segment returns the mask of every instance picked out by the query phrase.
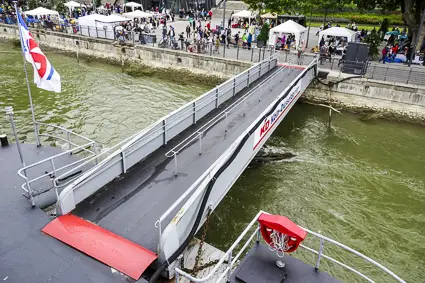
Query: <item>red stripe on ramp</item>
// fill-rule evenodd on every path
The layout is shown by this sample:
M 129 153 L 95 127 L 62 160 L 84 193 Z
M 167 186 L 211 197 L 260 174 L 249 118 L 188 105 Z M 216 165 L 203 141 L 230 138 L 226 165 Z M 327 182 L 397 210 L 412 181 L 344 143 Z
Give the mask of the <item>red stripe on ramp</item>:
M 142 274 L 157 257 L 155 253 L 109 231 L 90 222 L 84 220 L 71 214 L 58 217 L 45 226 L 41 231 L 90 256 L 109 266 L 110 266 L 136 280 L 138 280 Z

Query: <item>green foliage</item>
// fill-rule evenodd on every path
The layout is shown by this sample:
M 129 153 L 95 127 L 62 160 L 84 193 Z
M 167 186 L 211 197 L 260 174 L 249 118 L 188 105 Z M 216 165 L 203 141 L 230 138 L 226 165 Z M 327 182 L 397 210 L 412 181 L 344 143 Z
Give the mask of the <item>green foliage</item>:
M 35 0 L 29 0 L 28 3 L 29 10 L 31 10 L 37 8 L 38 4 L 37 6 L 37 1 Z
M 364 42 L 369 44 L 370 48 L 369 51 L 369 55 L 374 59 L 376 59 L 379 55 L 379 51 L 378 49 L 382 39 L 381 40 L 381 36 L 374 28 L 369 35 L 364 39 Z
M 267 42 L 269 38 L 269 35 L 270 27 L 268 23 L 264 23 L 260 31 L 260 33 L 257 38 L 257 41 Z
M 97 8 L 102 5 L 102 1 L 100 0 L 95 0 L 95 8 Z
M 58 13 L 60 14 L 67 15 L 69 13 L 69 9 L 64 5 L 64 1 L 63 0 L 59 0 L 59 1 L 56 5 L 56 11 L 60 12 Z
M 388 20 L 390 25 L 398 25 L 402 26 L 403 22 L 402 15 L 400 14 L 379 15 L 375 14 L 348 13 L 347 13 L 329 13 L 328 17 L 336 22 L 339 22 L 338 19 L 344 19 L 348 22 L 349 21 L 362 24 L 369 24 L 378 25 L 382 23 L 386 19 Z M 313 13 L 313 17 L 323 17 L 324 13 Z

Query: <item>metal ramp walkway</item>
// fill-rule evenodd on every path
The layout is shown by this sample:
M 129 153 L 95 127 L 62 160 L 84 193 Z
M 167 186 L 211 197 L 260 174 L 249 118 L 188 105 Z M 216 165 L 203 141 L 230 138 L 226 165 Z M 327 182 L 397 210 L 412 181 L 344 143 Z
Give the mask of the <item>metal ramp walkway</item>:
M 84 220 L 71 214 L 57 217 L 43 228 L 42 232 L 51 236 L 80 251 L 121 272 L 136 280 L 138 280 L 142 274 L 157 257 L 156 254 L 124 238 L 110 232 L 94 224 Z
M 198 209 L 206 184 L 230 154 L 234 156 L 231 161 L 226 161 L 230 167 L 217 182 L 216 187 L 211 193 L 207 207 L 213 211 L 254 156 L 295 103 L 310 83 L 316 72 L 316 62 L 304 69 L 279 66 L 275 58 L 271 57 L 233 78 L 179 109 L 171 113 L 143 131 L 98 155 L 99 164 L 66 184 L 61 188 L 57 188 L 60 192 L 57 205 L 58 215 L 65 215 L 72 211 L 74 215 L 100 226 L 103 232 L 110 231 L 158 255 L 159 264 L 167 262 L 171 255 L 185 240 L 191 230 L 197 211 L 206 215 L 207 211 Z M 100 255 L 99 259 L 112 266 Z M 83 247 L 79 249 L 90 255 Z M 99 255 L 91 255 L 97 259 Z

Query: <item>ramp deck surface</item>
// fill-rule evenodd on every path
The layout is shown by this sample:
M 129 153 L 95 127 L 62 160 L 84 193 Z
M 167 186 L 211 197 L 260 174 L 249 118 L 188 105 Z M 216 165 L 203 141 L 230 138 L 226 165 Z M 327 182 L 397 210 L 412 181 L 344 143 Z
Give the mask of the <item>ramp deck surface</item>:
M 266 245 L 257 242 L 254 246 L 243 259 L 239 265 L 231 275 L 229 282 L 232 283 L 274 283 L 278 282 L 291 283 L 340 283 L 340 282 L 325 272 L 315 270 L 313 266 L 306 264 L 296 258 L 286 255 L 282 258 L 277 257 L 276 252 L 270 251 Z M 285 267 L 281 268 L 277 267 L 276 263 L 277 259 L 285 263 Z M 283 280 L 284 276 L 287 278 Z
M 202 138 L 202 155 L 199 155 L 199 142 L 193 143 L 178 154 L 178 175 L 174 175 L 174 159 L 165 157 L 165 153 L 172 149 L 176 145 L 222 111 L 232 102 L 254 88 L 267 78 L 267 74 L 224 104 L 171 141 L 164 147 L 154 152 L 146 159 L 133 167 L 123 176 L 113 181 L 93 196 L 77 206 L 73 213 L 83 218 L 93 222 L 156 253 L 158 241 L 158 230 L 153 226 L 157 220 L 218 158 L 258 117 L 302 70 L 296 69 L 284 69 L 285 77 L 279 87 L 275 87 L 261 96 L 255 94 L 244 107 L 240 107 L 228 117 L 226 131 L 226 123 L 224 119 L 208 130 Z M 180 208 L 179 206 L 163 224 L 163 230 Z M 278 67 L 270 72 L 274 72 L 282 67 Z
M 111 268 L 42 233 L 41 229 L 53 219 L 39 208 L 32 208 L 30 203 L 23 195 L 20 186 L 23 182 L 16 172 L 22 167 L 16 145 L 13 144 L 7 147 L 0 147 L 0 230 L 0 281 L 7 283 L 11 282 L 24 283 L 53 282 L 68 283 L 93 283 L 126 282 L 127 278 L 119 273 L 112 273 Z M 60 149 L 45 147 L 37 147 L 31 144 L 21 144 L 25 162 L 29 164 L 60 153 Z M 69 161 L 75 161 L 75 157 L 69 156 Z

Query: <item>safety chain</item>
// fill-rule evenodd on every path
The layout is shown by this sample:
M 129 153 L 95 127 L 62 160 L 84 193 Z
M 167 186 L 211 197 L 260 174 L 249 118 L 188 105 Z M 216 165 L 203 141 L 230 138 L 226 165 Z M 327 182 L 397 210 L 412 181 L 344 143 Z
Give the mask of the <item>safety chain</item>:
M 182 267 L 181 270 L 187 273 L 191 274 L 195 276 L 197 276 L 193 274 L 196 273 L 200 271 L 215 265 L 219 262 L 219 259 L 217 259 L 204 264 L 198 267 L 197 266 L 197 270 L 191 269 L 186 268 Z M 222 264 L 226 264 L 229 262 L 226 260 L 222 262 L 224 263 Z
M 210 217 L 212 209 L 209 206 L 208 209 L 205 223 L 204 225 L 202 234 L 198 249 L 197 256 L 196 255 L 194 266 L 192 270 L 192 274 L 195 275 L 199 270 L 198 266 L 201 258 L 203 245 L 205 241 L 208 228 L 209 224 Z

